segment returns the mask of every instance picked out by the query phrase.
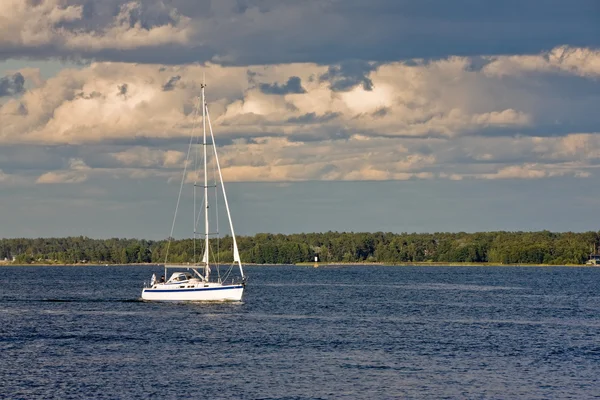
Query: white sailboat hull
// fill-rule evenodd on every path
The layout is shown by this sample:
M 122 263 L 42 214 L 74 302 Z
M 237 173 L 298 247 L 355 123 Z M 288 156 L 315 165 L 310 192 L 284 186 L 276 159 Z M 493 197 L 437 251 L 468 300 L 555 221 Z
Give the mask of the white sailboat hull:
M 243 285 L 228 285 L 212 284 L 206 287 L 190 287 L 182 288 L 178 286 L 170 285 L 163 285 L 159 284 L 151 288 L 144 288 L 142 291 L 142 299 L 148 301 L 188 301 L 197 302 L 220 301 L 241 301 L 244 289 Z

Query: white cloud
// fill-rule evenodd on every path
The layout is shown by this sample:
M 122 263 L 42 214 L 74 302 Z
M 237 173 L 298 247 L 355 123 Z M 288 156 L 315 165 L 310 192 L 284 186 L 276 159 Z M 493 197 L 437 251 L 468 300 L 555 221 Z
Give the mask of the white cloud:
M 521 78 L 516 71 L 511 85 L 485 68 L 472 71 L 468 57 L 452 57 L 438 62 L 385 63 L 365 74 L 373 87 L 368 91 L 361 83 L 344 91 L 337 89 L 326 78 L 329 67 L 310 64 L 241 67 L 136 65 L 125 63 L 95 63 L 80 69 L 68 69 L 45 81 L 41 80 L 19 97 L 11 98 L 0 106 L 0 143 L 6 146 L 72 146 L 97 150 L 96 168 L 86 169 L 91 152 L 70 157 L 83 163 L 72 162 L 68 169 L 45 172 L 37 182 L 80 182 L 98 173 L 139 178 L 156 174 L 172 178 L 174 169 L 182 165 L 193 120 L 192 109 L 205 72 L 208 82 L 207 99 L 219 145 L 224 174 L 227 180 L 242 181 L 357 180 L 495 178 L 516 179 L 552 177 L 559 175 L 588 176 L 596 159 L 600 158 L 600 136 L 593 132 L 549 134 L 546 130 L 560 128 L 547 122 L 547 116 L 558 113 L 568 116 L 575 112 L 571 99 L 547 95 L 556 90 L 549 79 L 524 94 L 518 83 L 529 84 L 529 77 Z M 291 78 L 300 83 L 301 90 L 262 92 L 261 87 L 282 88 Z M 595 97 L 580 98 L 578 106 L 595 106 Z M 595 115 L 585 114 L 589 120 L 577 122 L 593 125 Z M 28 71 L 29 76 L 36 77 L 35 71 Z
M 41 49 L 45 47 L 54 48 L 57 53 L 68 51 L 90 53 L 106 49 L 111 50 L 125 50 L 174 44 L 184 44 L 189 42 L 192 31 L 189 18 L 179 15 L 176 10 L 167 8 L 162 2 L 158 2 L 155 8 L 160 7 L 162 14 L 170 16 L 170 22 L 149 27 L 144 26 L 141 19 L 144 13 L 141 0 L 123 2 L 117 15 L 103 25 L 85 28 L 84 4 L 71 4 L 66 0 L 45 0 L 39 1 L 5 0 L 0 3 L 0 48 L 17 49 L 22 52 L 26 49 Z M 96 22 L 102 21 L 101 16 L 95 14 Z
M 574 48 L 567 46 L 559 46 L 546 53 L 535 55 L 518 55 L 508 56 L 488 57 L 491 62 L 483 68 L 485 74 L 492 76 L 512 76 L 523 73 L 542 72 L 560 72 L 585 77 L 600 77 L 600 50 L 596 50 L 587 48 Z
M 473 116 L 473 121 L 476 125 L 485 127 L 490 126 L 504 127 L 505 126 L 528 126 L 531 122 L 531 116 L 521 112 L 516 111 L 512 109 L 507 109 L 499 112 L 494 111 Z
M 84 161 L 80 159 L 69 159 L 69 165 L 68 169 L 56 171 L 52 171 L 45 173 L 38 177 L 35 183 L 47 184 L 70 183 L 80 183 L 86 181 L 88 178 L 88 172 L 92 169 L 86 165 Z
M 526 179 L 543 178 L 548 174 L 544 170 L 539 168 L 536 164 L 527 164 L 523 165 L 508 166 L 501 168 L 497 173 L 493 174 L 485 175 L 486 178 L 493 179 L 506 179 L 513 178 Z
M 183 161 L 186 155 L 183 152 L 171 150 L 158 150 L 145 147 L 136 146 L 121 152 L 110 154 L 123 165 L 133 167 L 183 167 Z
M 0 171 L 0 183 L 7 183 L 11 181 L 12 181 L 13 177 L 12 179 L 11 175 L 4 173 L 1 169 Z
M 488 98 L 489 105 L 487 111 L 472 100 L 459 102 L 472 87 L 457 85 L 456 80 L 469 80 L 472 73 L 458 68 L 464 61 L 442 61 L 433 65 L 410 67 L 397 63 L 387 65 L 369 74 L 374 86 L 373 92 L 359 88 L 346 92 L 334 92 L 327 84 L 310 78 L 324 73 L 326 68 L 312 64 L 271 67 L 253 67 L 261 72 L 261 80 L 268 82 L 285 80 L 285 76 L 299 76 L 306 93 L 277 95 L 263 93 L 247 79 L 247 68 L 211 66 L 204 69 L 194 66 L 162 68 L 156 65 L 141 65 L 106 63 L 95 63 L 81 70 L 66 70 L 16 99 L 12 99 L 0 110 L 10 121 L 0 134 L 0 141 L 11 143 L 96 143 L 108 140 L 130 140 L 138 137 L 163 138 L 188 135 L 191 121 L 191 107 L 198 92 L 204 71 L 210 77 L 208 98 L 214 123 L 222 135 L 254 137 L 266 136 L 317 135 L 345 131 L 351 134 L 394 136 L 417 136 L 440 135 L 452 137 L 478 129 L 529 126 L 533 117 L 526 112 L 496 104 Z M 165 84 L 174 77 L 179 77 L 175 90 L 163 91 Z M 474 92 L 473 96 L 486 98 L 486 94 Z M 439 75 L 455 77 L 443 81 Z M 439 95 L 445 84 L 444 95 Z

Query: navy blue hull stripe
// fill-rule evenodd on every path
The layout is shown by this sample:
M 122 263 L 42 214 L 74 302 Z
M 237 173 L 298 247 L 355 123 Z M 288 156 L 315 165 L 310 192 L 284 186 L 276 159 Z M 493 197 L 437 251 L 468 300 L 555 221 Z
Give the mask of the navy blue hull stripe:
M 144 289 L 144 292 L 159 293 L 167 293 L 188 292 L 203 291 L 226 290 L 239 289 L 243 288 L 242 284 L 237 286 L 232 286 L 212 288 L 190 288 L 174 289 L 166 290 L 147 288 Z

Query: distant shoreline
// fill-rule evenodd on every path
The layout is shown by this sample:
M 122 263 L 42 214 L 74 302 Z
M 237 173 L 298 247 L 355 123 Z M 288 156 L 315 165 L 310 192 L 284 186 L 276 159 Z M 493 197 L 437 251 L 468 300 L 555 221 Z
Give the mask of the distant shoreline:
M 422 266 L 441 267 L 538 267 L 599 267 L 600 265 L 574 264 L 528 264 L 524 263 L 512 264 L 495 263 L 473 262 L 321 262 L 317 263 L 313 262 L 302 262 L 293 264 L 269 264 L 243 263 L 242 266 L 288 266 L 290 265 L 304 267 L 324 267 L 347 266 L 379 266 L 402 267 Z M 132 266 L 149 266 L 164 267 L 164 263 L 128 263 L 124 264 L 104 263 L 44 263 L 14 264 L 11 262 L 0 262 L 0 267 L 18 266 L 21 267 L 27 266 L 44 267 L 72 267 L 95 266 L 119 266 L 123 267 Z M 182 264 L 182 268 L 187 267 Z
M 57 266 L 61 267 L 70 266 L 76 267 L 87 266 L 162 266 L 165 264 L 149 263 L 129 263 L 125 264 L 103 263 L 35 263 L 23 264 L 8 262 L 0 262 L 0 267 L 7 266 L 29 266 L 48 267 Z
M 296 266 L 315 267 L 316 263 L 317 267 L 330 266 L 367 266 L 371 265 L 409 267 L 413 266 L 452 267 L 466 267 L 470 266 L 477 267 L 565 267 L 596 267 L 595 265 L 579 264 L 532 264 L 522 263 L 510 264 L 498 263 L 476 262 L 365 262 L 361 263 L 351 262 L 346 263 L 342 262 L 314 263 L 314 262 L 295 263 Z
M 515 265 L 584 265 L 593 255 L 600 261 L 600 254 L 593 253 L 600 248 L 600 232 L 569 232 L 555 233 L 547 231 L 531 232 L 516 232 L 500 231 L 469 233 L 449 233 L 335 232 L 329 231 L 318 233 L 277 234 L 265 233 L 237 237 L 238 251 L 244 261 L 253 263 L 282 264 L 293 264 L 299 260 L 306 260 L 299 265 L 313 264 L 314 257 L 318 257 L 323 264 L 344 265 L 440 265 L 483 266 L 502 265 L 503 261 Z M 153 240 L 120 238 L 96 239 L 81 236 L 58 238 L 22 238 L 0 239 L 3 261 L 7 264 L 38 264 L 65 265 L 94 264 L 99 265 L 128 263 L 144 265 L 164 262 L 165 256 L 175 259 L 197 259 L 193 255 L 200 255 L 194 247 L 192 238 Z M 232 259 L 232 239 L 228 235 L 217 252 L 220 260 Z M 422 262 L 398 262 L 402 260 L 418 260 Z M 341 262 L 328 262 L 334 259 Z M 493 259 L 494 263 L 484 262 Z M 447 262 L 432 262 L 443 260 Z

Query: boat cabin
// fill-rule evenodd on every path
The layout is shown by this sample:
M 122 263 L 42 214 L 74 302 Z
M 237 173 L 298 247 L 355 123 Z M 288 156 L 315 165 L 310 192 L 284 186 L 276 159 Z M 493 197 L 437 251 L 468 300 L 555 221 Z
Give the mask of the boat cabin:
M 186 272 L 185 273 L 181 272 L 177 272 L 172 274 L 168 281 L 169 283 L 176 282 L 182 282 L 187 281 L 193 278 L 191 274 Z

